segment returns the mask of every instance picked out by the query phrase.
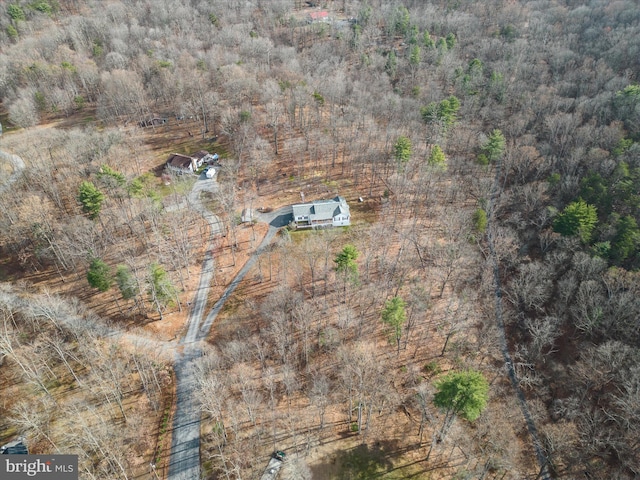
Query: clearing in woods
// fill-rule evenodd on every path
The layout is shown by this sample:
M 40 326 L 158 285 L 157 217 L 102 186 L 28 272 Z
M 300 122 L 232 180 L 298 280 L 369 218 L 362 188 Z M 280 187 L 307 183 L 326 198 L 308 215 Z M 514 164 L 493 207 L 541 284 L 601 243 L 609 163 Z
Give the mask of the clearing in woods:
M 370 420 L 371 427 L 359 434 L 351 432 L 352 427 L 339 405 L 327 408 L 324 428 L 310 436 L 304 447 L 309 454 L 307 461 L 316 479 L 335 478 L 350 469 L 377 475 L 386 472 L 381 478 L 448 478 L 465 460 L 465 451 L 459 447 L 443 449 L 425 465 L 424 461 L 430 442 L 425 438 L 420 445 L 416 415 L 403 408 Z M 350 202 L 353 226 L 335 233 L 331 251 L 336 252 L 344 244 L 369 235 L 372 227 L 377 224 L 391 233 L 385 254 L 391 258 L 401 258 L 402 250 L 410 247 L 399 233 L 415 227 L 416 219 L 405 217 L 391 221 L 386 196 L 387 186 L 380 181 L 372 190 L 370 183 L 359 184 L 343 172 L 350 170 L 339 156 L 331 169 L 318 169 L 318 161 L 294 162 L 285 152 L 274 161 L 269 174 L 261 181 L 259 192 L 239 191 L 239 205 L 253 204 L 272 209 L 299 202 L 303 191 L 307 200 L 342 195 Z M 375 349 L 389 368 L 389 382 L 398 395 L 406 396 L 422 382 L 432 378 L 425 364 L 444 371 L 456 367 L 440 356 L 451 336 L 445 331 L 456 302 L 450 285 L 439 287 L 434 279 L 424 279 L 430 303 L 429 313 L 413 330 L 406 348 L 396 358 L 384 334 L 379 335 Z M 264 327 L 254 310 L 279 287 L 278 277 L 284 269 L 282 257 L 268 256 L 255 264 L 225 307 L 211 333 L 209 343 L 220 346 L 239 338 L 239 331 L 258 332 Z M 172 152 L 188 153 L 202 149 L 223 153 L 222 163 L 234 161 L 227 157 L 225 147 L 208 138 L 193 137 L 198 125 L 170 119 L 166 125 L 142 128 L 126 126 L 126 133 L 135 145 L 135 164 L 131 166 L 138 175 L 150 170 L 159 178 L 167 155 Z M 232 252 L 228 239 L 220 239 L 215 250 L 216 270 L 208 303 L 209 309 L 253 253 L 267 231 L 266 224 L 242 224 L 237 231 L 238 247 Z M 166 341 L 176 340 L 183 334 L 191 300 L 199 283 L 201 263 L 199 259 L 190 269 L 179 299 L 186 308 L 169 312 L 162 320 L 151 317 L 142 322 L 138 319 L 122 319 L 124 325 Z M 33 272 L 23 278 L 40 288 L 48 288 L 69 296 L 84 288 L 84 279 L 73 276 L 62 280 L 57 276 Z M 304 395 L 297 393 L 277 405 L 278 417 L 284 417 L 293 409 L 302 425 L 314 425 L 317 412 Z M 118 318 L 110 294 L 95 293 L 82 300 L 101 315 Z M 340 318 L 344 314 L 335 287 L 330 285 L 322 312 L 330 319 Z M 503 397 L 501 401 L 491 403 L 486 417 L 496 419 L 508 393 L 499 380 L 494 395 Z M 526 444 L 503 419 L 500 424 L 518 450 L 527 450 Z M 498 365 L 497 353 L 488 349 L 480 352 L 479 365 Z M 372 310 L 362 317 L 375 329 L 381 329 L 378 310 Z M 463 333 L 461 323 L 455 333 L 455 348 L 464 348 L 464 335 L 473 335 L 473 330 Z M 314 363 L 331 365 L 334 360 L 328 352 L 317 351 Z M 279 448 L 299 449 L 295 435 L 282 438 Z M 294 243 L 302 244 L 317 232 L 296 232 L 291 237 Z M 308 277 L 300 279 L 306 290 L 321 291 L 321 282 L 310 286 Z M 42 128 L 67 128 L 75 124 L 72 119 Z M 463 324 L 471 326 L 479 313 L 471 311 Z M 408 269 L 408 274 L 418 279 L 425 274 L 418 268 Z M 266 441 L 260 448 L 267 459 L 272 445 Z M 417 221 L 437 225 L 439 218 L 427 217 Z M 240 170 L 237 183 L 241 185 L 250 183 Z M 432 228 L 432 241 L 439 241 L 440 228 Z M 469 209 L 469 203 L 463 197 L 456 208 Z M 158 470 L 166 472 L 166 449 Z M 260 363 L 247 363 L 259 377 Z M 359 302 L 358 292 L 350 292 L 356 307 Z M 205 241 L 195 258 L 203 259 Z M 206 433 L 212 426 L 205 423 L 201 430 Z M 303 177 L 299 176 L 300 171 L 309 172 Z

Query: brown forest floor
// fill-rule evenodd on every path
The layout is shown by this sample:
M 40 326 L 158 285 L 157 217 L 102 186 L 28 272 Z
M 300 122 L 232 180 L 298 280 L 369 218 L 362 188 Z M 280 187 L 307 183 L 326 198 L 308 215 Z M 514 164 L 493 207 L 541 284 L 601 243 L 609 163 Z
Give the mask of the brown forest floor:
M 355 231 L 362 232 L 379 219 L 384 184 L 379 183 L 371 196 L 367 195 L 370 185 L 355 185 L 351 176 L 342 175 L 342 159 L 338 158 L 335 167 L 329 172 L 318 172 L 316 163 L 308 161 L 304 166 L 305 178 L 296 177 L 300 166 L 285 154 L 277 158 L 268 179 L 262 181 L 254 204 L 274 209 L 300 201 L 300 192 L 304 191 L 306 199 L 329 198 L 337 194 L 345 196 L 351 205 Z M 137 173 L 154 172 L 158 180 L 167 156 L 170 152 L 188 153 L 203 149 L 220 152 L 226 162 L 226 144 L 198 136 L 199 125 L 194 122 L 178 122 L 171 117 L 166 125 L 153 128 L 124 127 L 136 140 Z M 454 470 L 446 469 L 419 474 L 427 468 L 423 463 L 427 446 L 417 446 L 417 423 L 406 411 L 399 410 L 376 421 L 374 430 L 368 432 L 367 445 L 382 452 L 385 458 L 393 458 L 395 467 L 414 478 L 449 478 Z M 359 437 L 348 432 L 344 411 L 327 411 L 327 428 L 310 453 L 308 460 L 315 478 L 320 480 L 334 478 L 342 460 L 339 453 L 358 447 L 362 443 Z M 5 278 L 16 280 L 18 276 L 36 287 L 71 296 L 79 296 L 81 300 L 100 315 L 113 318 L 119 317 L 113 294 L 78 294 L 87 291 L 83 274 L 59 276 L 52 272 L 33 272 L 23 275 L 5 258 L 2 267 Z M 214 344 L 221 344 L 234 336 L 239 329 L 255 329 L 254 315 L 245 311 L 236 319 L 238 299 L 250 299 L 257 305 L 279 285 L 275 278 L 270 282 L 265 274 L 266 268 L 262 263 L 260 276 L 256 266 L 246 277 L 229 304 L 237 307 L 225 309 L 213 329 L 210 341 Z M 438 329 L 439 318 L 447 314 L 448 292 L 446 288 L 444 297 L 435 301 L 429 315 L 431 320 L 413 333 L 414 342 L 392 363 L 398 371 L 406 372 L 406 368 L 418 368 L 428 362 L 436 360 L 444 371 L 454 366 L 443 362 L 440 356 L 444 340 Z M 217 247 L 217 272 L 210 296 L 211 306 L 251 255 L 267 231 L 267 225 L 257 224 L 254 229 L 245 225 L 238 228 L 239 248 L 234 266 L 229 245 L 221 244 Z M 146 319 L 121 319 L 130 327 L 140 328 L 159 339 L 175 340 L 183 333 L 188 313 L 188 305 L 198 285 L 201 265 L 199 260 L 192 265 L 181 296 L 182 310 L 169 311 L 161 321 L 153 314 Z M 58 120 L 38 128 L 66 128 L 92 123 L 92 117 L 86 112 Z M 315 416 L 314 410 L 305 398 L 300 397 L 293 405 L 302 415 Z M 490 412 L 496 420 L 519 422 L 517 409 L 511 409 L 507 415 Z M 484 355 L 478 358 L 479 365 L 490 366 L 500 363 L 500 359 Z M 520 432 L 515 432 L 520 451 L 526 451 L 528 438 Z M 378 351 L 387 352 L 393 348 L 379 335 Z M 144 430 L 157 431 L 159 418 L 150 418 Z M 447 453 L 454 465 L 457 457 L 464 458 L 464 452 L 454 449 Z M 331 316 L 340 303 L 334 298 L 330 302 Z M 197 258 L 204 256 L 204 244 Z M 245 179 L 241 177 L 238 183 L 246 185 Z M 509 385 L 495 386 L 507 390 Z M 397 252 L 398 243 L 391 248 Z M 359 204 L 358 197 L 366 200 Z M 432 299 L 438 295 L 434 289 Z M 264 446 L 267 455 L 270 447 Z

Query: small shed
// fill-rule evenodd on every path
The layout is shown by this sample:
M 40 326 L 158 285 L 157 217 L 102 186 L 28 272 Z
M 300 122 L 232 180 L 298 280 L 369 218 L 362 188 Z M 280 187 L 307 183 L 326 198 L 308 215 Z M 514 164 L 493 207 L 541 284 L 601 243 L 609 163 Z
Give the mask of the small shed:
M 253 222 L 256 217 L 255 214 L 255 209 L 244 209 L 242 212 L 241 219 L 242 223 L 249 223 Z

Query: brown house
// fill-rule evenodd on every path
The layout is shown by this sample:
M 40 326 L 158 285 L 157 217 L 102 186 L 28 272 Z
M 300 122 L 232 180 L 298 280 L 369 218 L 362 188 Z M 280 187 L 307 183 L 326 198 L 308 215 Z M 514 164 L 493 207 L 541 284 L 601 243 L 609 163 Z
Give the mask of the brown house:
M 196 159 L 192 157 L 176 153 L 170 155 L 166 165 L 167 169 L 176 173 L 180 174 L 184 174 L 195 173 L 198 167 Z
M 184 154 L 172 153 L 169 157 L 166 164 L 167 169 L 178 174 L 192 174 L 206 162 L 210 162 L 214 157 L 208 152 L 203 150 L 189 156 Z

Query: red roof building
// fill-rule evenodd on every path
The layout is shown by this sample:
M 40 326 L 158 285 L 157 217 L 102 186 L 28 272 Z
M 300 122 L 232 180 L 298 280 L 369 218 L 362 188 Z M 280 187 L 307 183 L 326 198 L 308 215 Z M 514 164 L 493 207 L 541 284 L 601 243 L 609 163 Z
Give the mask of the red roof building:
M 316 12 L 313 12 L 309 13 L 309 18 L 311 22 L 324 22 L 328 21 L 329 17 L 329 15 L 327 11 L 320 11 Z

